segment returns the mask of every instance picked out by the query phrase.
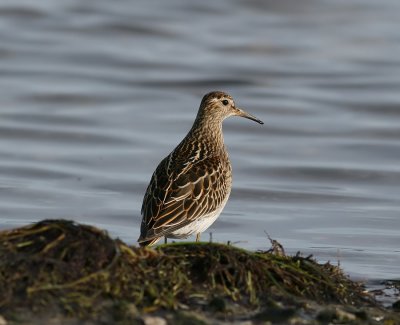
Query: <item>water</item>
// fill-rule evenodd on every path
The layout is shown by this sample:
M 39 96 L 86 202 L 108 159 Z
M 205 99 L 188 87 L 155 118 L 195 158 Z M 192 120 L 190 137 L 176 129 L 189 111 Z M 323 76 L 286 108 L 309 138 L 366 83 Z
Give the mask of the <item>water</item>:
M 140 2 L 136 1 L 56 1 L 2 0 L 0 9 L 0 229 L 11 228 L 47 218 L 66 218 L 97 225 L 133 245 L 139 234 L 141 200 L 151 175 L 159 161 L 172 150 L 190 128 L 203 94 L 211 90 L 225 90 L 233 95 L 238 105 L 265 121 L 264 126 L 239 118 L 227 120 L 224 125 L 225 138 L 234 168 L 234 189 L 223 214 L 210 230 L 215 241 L 230 241 L 248 249 L 264 249 L 270 246 L 265 232 L 282 243 L 291 254 L 299 251 L 313 255 L 319 260 L 337 262 L 354 278 L 370 281 L 398 278 L 400 267 L 400 23 L 398 17 L 400 2 L 394 0 L 298 1 L 206 1 L 189 3 L 182 0 Z

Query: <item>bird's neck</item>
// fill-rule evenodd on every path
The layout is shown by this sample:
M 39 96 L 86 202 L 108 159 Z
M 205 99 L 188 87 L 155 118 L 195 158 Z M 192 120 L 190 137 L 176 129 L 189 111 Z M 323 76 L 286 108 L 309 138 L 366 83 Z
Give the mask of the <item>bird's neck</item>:
M 202 119 L 196 119 L 188 135 L 191 138 L 201 144 L 211 152 L 219 153 L 221 151 L 225 151 L 224 141 L 223 137 L 222 126 L 222 120 L 210 119 L 206 120 Z

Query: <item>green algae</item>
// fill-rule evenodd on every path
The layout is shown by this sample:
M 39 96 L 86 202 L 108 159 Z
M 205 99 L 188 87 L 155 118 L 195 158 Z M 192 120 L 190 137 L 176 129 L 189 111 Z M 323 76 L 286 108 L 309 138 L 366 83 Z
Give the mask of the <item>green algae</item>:
M 45 220 L 32 225 L 0 233 L 0 315 L 15 318 L 22 307 L 35 313 L 54 313 L 82 319 L 99 319 L 107 313 L 109 317 L 123 317 L 124 313 L 133 319 L 139 315 L 167 311 L 198 310 L 218 315 L 231 316 L 254 314 L 264 308 L 281 313 L 281 304 L 304 305 L 304 301 L 328 304 L 344 304 L 350 306 L 374 306 L 374 300 L 366 294 L 362 285 L 347 278 L 339 268 L 328 263 L 319 264 L 310 257 L 292 256 L 270 252 L 251 252 L 228 245 L 212 243 L 174 243 L 151 248 L 130 247 L 121 241 L 112 239 L 103 231 L 91 226 L 78 224 L 64 220 Z

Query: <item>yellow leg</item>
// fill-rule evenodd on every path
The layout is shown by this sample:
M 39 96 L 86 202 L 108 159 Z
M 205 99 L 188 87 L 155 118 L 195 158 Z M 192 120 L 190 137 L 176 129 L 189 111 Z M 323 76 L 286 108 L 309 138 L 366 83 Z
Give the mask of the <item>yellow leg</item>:
M 200 241 L 200 237 L 201 233 L 197 233 L 196 236 L 196 242 L 199 242 Z

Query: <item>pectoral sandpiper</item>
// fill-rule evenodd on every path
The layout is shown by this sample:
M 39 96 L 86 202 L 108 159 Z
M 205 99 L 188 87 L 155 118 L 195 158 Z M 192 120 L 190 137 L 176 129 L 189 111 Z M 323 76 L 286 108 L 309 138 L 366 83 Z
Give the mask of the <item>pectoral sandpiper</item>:
M 192 127 L 186 136 L 176 148 L 166 157 L 161 161 L 153 174 L 144 197 L 141 212 L 142 216 L 141 233 L 138 242 L 142 246 L 155 244 L 161 237 L 170 238 L 186 238 L 190 235 L 196 234 L 196 241 L 200 240 L 200 234 L 206 230 L 217 218 L 223 209 L 230 195 L 232 183 L 232 170 L 228 155 L 223 141 L 222 124 L 223 120 L 230 116 L 241 116 L 262 124 L 263 122 L 236 106 L 232 97 L 224 92 L 216 91 L 206 94 L 203 98 L 196 118 Z

